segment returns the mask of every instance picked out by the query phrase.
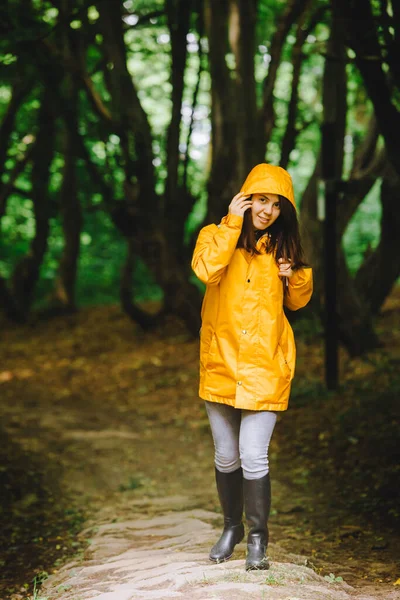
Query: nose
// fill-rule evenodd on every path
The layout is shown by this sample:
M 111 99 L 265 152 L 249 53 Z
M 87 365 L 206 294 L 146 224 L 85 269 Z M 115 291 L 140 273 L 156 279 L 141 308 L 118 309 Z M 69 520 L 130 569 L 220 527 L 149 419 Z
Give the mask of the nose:
M 272 205 L 269 204 L 265 206 L 263 212 L 265 215 L 270 216 L 272 213 Z

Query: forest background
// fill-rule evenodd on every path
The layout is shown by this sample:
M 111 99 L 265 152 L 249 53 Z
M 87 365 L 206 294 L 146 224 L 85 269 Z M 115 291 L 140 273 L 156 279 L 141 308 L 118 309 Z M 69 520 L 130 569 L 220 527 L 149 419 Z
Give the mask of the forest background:
M 17 321 L 26 320 L 32 307 L 51 307 L 68 311 L 84 304 L 121 301 L 123 309 L 146 328 L 154 320 L 137 306 L 141 299 L 161 299 L 164 313 L 177 313 L 194 333 L 198 331 L 201 290 L 190 271 L 190 255 L 200 225 L 220 219 L 252 166 L 264 160 L 290 168 L 300 210 L 306 254 L 316 273 L 315 310 L 322 301 L 322 231 L 317 209 L 324 190 L 321 174 L 321 126 L 333 122 L 329 144 L 334 161 L 332 178 L 338 191 L 337 222 L 340 332 L 343 343 L 354 356 L 378 345 L 372 322 L 399 275 L 400 262 L 386 258 L 398 256 L 400 235 L 397 206 L 399 163 L 397 145 L 399 130 L 398 8 L 389 1 L 354 2 L 310 0 L 191 1 L 118 2 L 34 1 L 26 3 L 10 1 L 2 16 L 2 34 L 0 161 L 1 186 L 0 303 L 7 316 Z
M 338 461 L 350 447 L 351 465 L 360 470 L 366 511 L 379 506 L 391 522 L 399 518 L 396 495 L 398 476 L 399 358 L 393 351 L 393 337 L 398 327 L 397 281 L 400 274 L 400 153 L 400 6 L 391 0 L 41 0 L 9 0 L 0 9 L 0 307 L 5 330 L 46 326 L 49 336 L 59 320 L 84 308 L 86 316 L 94 305 L 120 304 L 123 313 L 142 329 L 156 331 L 171 317 L 178 317 L 192 335 L 198 335 L 203 287 L 190 270 L 191 254 L 200 226 L 220 220 L 253 165 L 265 161 L 288 168 L 293 178 L 306 256 L 314 270 L 315 291 L 312 303 L 301 316 L 289 315 L 301 339 L 309 345 L 321 343 L 324 301 L 323 223 L 320 218 L 325 189 L 334 189 L 337 199 L 337 241 L 339 334 L 346 360 L 364 356 L 367 374 L 351 388 L 347 379 L 347 415 L 332 424 L 338 444 Z M 305 407 L 325 397 L 321 387 L 322 369 L 319 365 L 319 383 L 303 380 L 294 392 Z M 325 131 L 331 169 L 329 181 L 325 180 L 320 131 Z M 365 420 L 358 399 L 368 392 L 368 418 L 379 412 L 378 423 Z M 381 309 L 392 297 L 395 309 L 383 326 Z M 374 470 L 373 486 L 368 480 Z

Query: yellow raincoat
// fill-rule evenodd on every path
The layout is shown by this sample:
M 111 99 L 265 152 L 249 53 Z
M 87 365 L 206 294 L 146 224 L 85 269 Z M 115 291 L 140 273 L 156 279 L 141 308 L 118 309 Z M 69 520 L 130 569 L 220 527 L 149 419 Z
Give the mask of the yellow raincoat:
M 284 297 L 282 280 L 278 275 L 279 270 L 273 255 L 265 253 L 253 255 L 241 248 L 236 248 L 242 227 L 243 217 L 228 213 L 218 226 L 213 224 L 205 227 L 200 232 L 193 255 L 192 267 L 198 278 L 207 284 L 202 310 L 202 325 L 200 339 L 200 385 L 199 394 L 202 399 L 248 410 L 265 410 L 282 411 L 287 409 L 291 383 L 295 368 L 295 345 L 293 331 L 283 311 L 283 304 L 293 311 L 306 305 L 312 295 L 312 270 L 308 268 L 297 269 L 288 280 L 288 288 Z M 293 188 L 289 174 L 279 167 L 263 164 L 252 169 L 241 190 L 245 193 L 273 193 L 283 195 L 294 204 Z M 265 234 L 257 242 L 257 249 L 265 249 L 267 238 Z

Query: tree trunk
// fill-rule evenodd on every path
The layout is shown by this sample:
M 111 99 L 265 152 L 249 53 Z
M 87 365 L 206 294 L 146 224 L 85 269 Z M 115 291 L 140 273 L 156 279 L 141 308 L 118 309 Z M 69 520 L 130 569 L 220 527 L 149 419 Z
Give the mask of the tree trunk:
M 49 93 L 44 90 L 38 118 L 38 131 L 32 152 L 32 162 L 33 162 L 31 179 L 32 185 L 32 197 L 35 220 L 35 235 L 31 243 L 28 254 L 19 261 L 14 270 L 11 280 L 11 295 L 13 300 L 15 313 L 19 316 L 19 321 L 25 321 L 27 317 L 34 298 L 34 290 L 39 277 L 41 264 L 47 248 L 49 229 L 50 206 L 49 191 L 50 166 L 54 155 L 54 138 L 55 134 L 54 117 L 51 100 Z
M 332 7 L 338 10 L 346 26 L 347 42 L 356 54 L 356 64 L 363 78 L 366 89 L 373 104 L 380 131 L 384 138 L 388 157 L 399 177 L 400 177 L 400 155 L 398 151 L 398 141 L 400 137 L 400 112 L 393 102 L 393 96 L 390 84 L 383 69 L 382 53 L 378 37 L 377 24 L 372 11 L 370 0 L 331 0 Z M 399 23 L 392 20 L 395 27 L 396 35 L 399 35 Z
M 123 266 L 120 284 L 120 293 L 121 305 L 125 313 L 145 331 L 157 326 L 159 323 L 165 311 L 162 311 L 154 316 L 140 309 L 132 300 L 132 282 L 134 269 L 137 259 L 137 250 L 135 247 L 135 241 L 130 237 L 127 242 L 127 253 L 126 260 Z
M 113 120 L 117 125 L 117 132 L 121 139 L 121 146 L 124 152 L 125 168 L 127 185 L 135 190 L 131 197 L 135 199 L 135 204 L 141 198 L 141 203 L 137 211 L 138 228 L 149 232 L 152 228 L 154 216 L 160 215 L 160 206 L 155 191 L 155 179 L 153 162 L 152 139 L 150 127 L 146 114 L 141 106 L 135 86 L 127 67 L 126 56 L 126 48 L 124 43 L 121 4 L 116 5 L 108 0 L 99 0 L 98 7 L 100 14 L 100 25 L 103 38 L 103 43 L 107 64 L 114 66 L 107 74 L 110 88 Z M 131 156 L 131 141 L 134 157 Z
M 82 212 L 78 195 L 76 175 L 76 152 L 73 135 L 68 129 L 65 129 L 63 137 L 64 149 L 64 157 L 63 180 L 60 196 L 62 226 L 64 237 L 64 246 L 60 262 L 59 273 L 59 277 L 56 284 L 55 297 L 57 304 L 61 305 L 66 312 L 72 312 L 76 310 L 75 290 L 76 286 L 77 270 L 80 251 L 80 239 L 82 224 Z
M 255 77 L 254 73 L 255 33 L 257 9 L 257 0 L 225 0 L 216 3 L 209 0 L 206 4 L 205 18 L 209 42 L 209 58 L 211 81 L 211 114 L 212 128 L 211 151 L 211 169 L 208 186 L 208 207 L 207 222 L 218 222 L 226 214 L 232 197 L 238 193 L 243 182 L 249 171 L 260 160 L 258 148 L 260 135 L 257 113 Z M 226 57 L 232 50 L 235 58 L 235 67 L 232 71 L 227 65 Z
M 62 139 L 64 160 L 63 179 L 60 195 L 60 206 L 63 232 L 64 236 L 64 246 L 60 260 L 59 275 L 56 285 L 55 294 L 56 303 L 68 312 L 76 311 L 76 304 L 75 293 L 78 263 L 80 251 L 80 239 L 82 224 L 82 211 L 78 195 L 76 164 L 77 153 L 75 132 L 79 130 L 78 117 L 78 83 L 71 73 L 66 71 L 62 84 L 64 96 L 68 101 L 67 111 L 68 115 L 63 124 L 63 135 Z M 73 60 L 76 43 L 73 30 L 69 28 L 64 32 L 63 51 L 67 61 Z M 68 15 L 72 7 L 71 0 L 62 0 L 63 13 Z
M 330 144 L 334 158 L 336 181 L 341 181 L 343 165 L 343 145 L 346 123 L 346 63 L 343 32 L 341 20 L 335 11 L 333 18 L 324 75 L 324 108 L 327 122 L 335 125 L 330 128 L 331 140 Z M 343 253 L 340 247 L 340 235 L 337 239 L 337 266 L 339 330 L 340 339 L 351 355 L 357 355 L 376 347 L 378 342 L 371 323 L 371 316 L 358 295 L 352 280 L 348 272 Z M 324 303 L 323 292 L 323 280 L 329 273 L 324 273 L 323 252 L 323 225 L 318 219 L 318 188 L 321 175 L 321 154 L 317 160 L 316 166 L 303 196 L 301 216 L 302 237 L 307 257 L 313 266 L 315 283 L 314 307 L 321 299 Z
M 130 218 L 131 230 L 124 233 L 129 241 L 128 259 L 125 266 L 123 288 L 123 306 L 129 309 L 131 316 L 133 303 L 128 301 L 126 288 L 133 259 L 133 247 L 154 276 L 155 280 L 165 292 L 165 310 L 180 316 L 186 323 L 190 331 L 198 331 L 200 322 L 200 295 L 197 289 L 188 282 L 188 269 L 180 264 L 179 255 L 180 239 L 170 239 L 163 219 L 162 207 L 156 194 L 153 160 L 151 131 L 146 115 L 139 101 L 136 90 L 126 64 L 126 55 L 120 10 L 106 0 L 100 0 L 98 4 L 107 62 L 113 64 L 113 68 L 108 77 L 113 109 L 113 122 L 119 124 L 119 133 L 124 152 L 125 184 L 126 201 L 122 208 Z M 134 158 L 132 158 L 128 139 L 132 139 L 134 150 Z M 179 63 L 181 70 L 179 76 L 181 78 L 183 65 Z M 182 30 L 179 39 L 182 43 Z M 179 104 L 179 97 L 174 103 Z
M 356 288 L 354 280 L 350 275 L 348 271 L 343 251 L 341 249 L 338 253 L 338 275 L 337 279 L 338 289 L 339 338 L 348 351 L 351 356 L 359 356 L 379 346 L 379 340 L 373 328 L 371 317 L 371 313 L 368 306 Z
M 324 104 L 327 121 L 332 128 L 331 133 L 332 137 L 331 144 L 334 160 L 336 186 L 342 179 L 347 106 L 346 99 L 347 90 L 345 38 L 343 22 L 341 16 L 334 7 L 324 80 Z M 371 316 L 356 291 L 354 281 L 350 276 L 347 269 L 343 252 L 340 246 L 340 239 L 337 235 L 337 310 L 339 317 L 339 337 L 351 355 L 359 355 L 372 349 L 378 345 L 378 341 L 372 325 Z M 325 277 L 329 277 L 329 273 L 325 273 Z M 328 180 L 327 185 L 331 184 Z
M 259 161 L 257 152 L 259 135 L 257 117 L 257 109 L 254 58 L 256 47 L 256 29 L 258 0 L 231 0 L 229 26 L 229 35 L 230 45 L 234 53 L 236 65 L 236 75 L 234 81 L 234 98 L 237 124 L 236 147 L 235 154 L 237 158 L 236 172 L 240 182 L 243 182 L 249 172 Z
M 204 6 L 203 8 L 204 1 L 200 0 L 199 11 L 197 17 L 198 20 L 197 29 L 199 40 L 199 44 L 198 59 L 199 63 L 195 87 L 193 93 L 190 122 L 187 133 L 184 156 L 182 174 L 182 190 L 185 196 L 188 192 L 188 168 L 190 157 L 190 153 L 191 139 L 194 127 L 195 113 L 200 89 L 200 85 L 203 73 L 206 69 L 204 57 L 205 53 L 202 41 L 204 34 Z
M 270 59 L 268 73 L 263 83 L 263 95 L 262 106 L 259 112 L 258 120 L 260 133 L 257 153 L 259 162 L 264 161 L 267 149 L 275 123 L 274 98 L 274 92 L 277 75 L 286 38 L 292 26 L 306 9 L 309 0 L 288 0 L 284 9 L 278 20 L 274 34 L 271 41 L 269 53 Z
M 325 63 L 323 86 L 323 90 L 324 110 L 327 119 L 335 124 L 334 135 L 331 141 L 332 152 L 335 157 L 336 178 L 341 179 L 343 160 L 343 142 L 345 131 L 346 105 L 346 79 L 343 41 L 341 41 L 339 33 L 335 27 L 336 20 L 333 20 L 330 39 L 328 45 L 328 57 Z M 306 256 L 313 266 L 314 276 L 314 293 L 313 302 L 319 302 L 323 295 L 324 268 L 323 259 L 323 228 L 322 223 L 319 219 L 318 206 L 319 186 L 322 174 L 322 159 L 320 151 L 318 156 L 314 171 L 306 187 L 301 203 L 301 221 L 302 239 Z
M 0 277 L 0 307 L 5 317 L 9 319 L 18 323 L 23 322 L 21 315 L 16 306 L 12 295 L 10 291 L 4 278 Z
M 316 11 L 307 27 L 305 27 L 306 17 L 313 0 L 309 0 L 304 11 L 300 16 L 297 23 L 296 41 L 293 46 L 292 53 L 292 71 L 291 94 L 288 109 L 287 123 L 282 141 L 281 150 L 280 166 L 286 169 L 289 163 L 290 154 L 294 148 L 299 131 L 296 125 L 296 121 L 298 112 L 298 92 L 300 80 L 301 68 L 304 60 L 303 47 L 308 36 L 319 21 L 323 11 L 321 8 Z
M 225 59 L 230 50 L 228 39 L 228 28 L 229 0 L 221 0 L 217 2 L 211 0 L 207 0 L 205 7 L 205 21 L 209 42 L 209 62 L 211 81 L 211 169 L 208 182 L 208 210 L 206 222 L 218 222 L 227 211 L 228 206 L 233 196 L 238 193 L 242 177 L 237 176 L 236 168 L 238 160 L 237 153 L 237 114 L 235 108 L 235 98 L 231 74 Z
M 377 144 L 379 135 L 376 120 L 374 114 L 370 119 L 365 137 L 356 151 L 354 156 L 352 168 L 347 182 L 343 184 L 343 194 L 339 197 L 339 201 L 337 215 L 337 229 L 338 239 L 341 239 L 348 224 L 360 204 L 369 192 L 375 183 L 377 178 L 381 176 L 387 163 L 386 153 L 384 148 L 378 148 Z
M 166 0 L 166 6 L 171 42 L 172 63 L 171 68 L 172 100 L 172 113 L 167 135 L 167 175 L 163 216 L 167 235 L 177 250 L 177 256 L 181 256 L 184 236 L 184 226 L 192 204 L 187 202 L 188 198 L 183 192 L 179 179 L 180 149 L 179 151 L 181 115 L 187 52 L 187 36 L 189 29 L 189 23 L 191 11 L 191 0 Z
M 400 254 L 400 215 L 399 210 L 400 186 L 400 180 L 392 168 L 388 167 L 383 179 L 381 189 L 382 216 L 381 221 L 381 233 L 379 245 L 365 260 L 357 273 L 355 283 L 361 296 L 373 314 L 377 314 L 386 298 L 390 293 L 396 281 L 400 275 L 400 262 L 398 258 Z

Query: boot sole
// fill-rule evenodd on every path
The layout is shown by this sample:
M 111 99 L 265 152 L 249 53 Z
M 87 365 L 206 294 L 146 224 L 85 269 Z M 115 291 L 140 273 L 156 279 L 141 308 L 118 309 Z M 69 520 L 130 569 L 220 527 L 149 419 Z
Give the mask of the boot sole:
M 209 560 L 214 563 L 217 564 L 221 564 L 219 563 L 227 562 L 231 557 L 232 559 L 233 554 L 233 552 L 231 555 L 225 558 L 220 559 L 216 559 L 209 557 Z
M 270 566 L 270 563 L 267 561 L 263 562 L 265 563 L 261 563 L 258 565 L 246 565 L 246 571 L 252 571 L 269 570 Z

